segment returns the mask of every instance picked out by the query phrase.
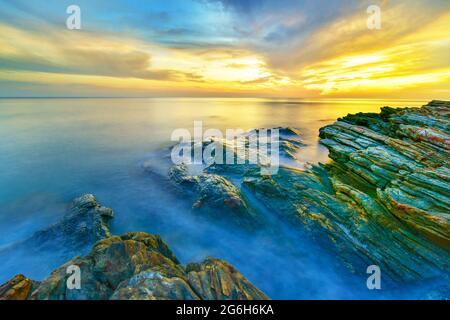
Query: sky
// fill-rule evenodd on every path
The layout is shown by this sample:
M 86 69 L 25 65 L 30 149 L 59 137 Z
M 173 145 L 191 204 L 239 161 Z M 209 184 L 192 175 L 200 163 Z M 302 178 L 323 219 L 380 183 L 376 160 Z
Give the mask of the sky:
M 170 96 L 316 98 L 351 98 L 450 99 L 450 0 L 365 1 L 357 0 L 326 1 L 276 0 L 96 0 L 0 0 L 0 97 L 153 97 Z M 77 5 L 81 10 L 81 30 L 69 30 L 66 26 L 67 15 L 66 10 L 69 5 Z M 366 11 L 370 5 L 377 5 L 381 10 L 381 29 L 367 28 L 367 20 L 372 15 Z

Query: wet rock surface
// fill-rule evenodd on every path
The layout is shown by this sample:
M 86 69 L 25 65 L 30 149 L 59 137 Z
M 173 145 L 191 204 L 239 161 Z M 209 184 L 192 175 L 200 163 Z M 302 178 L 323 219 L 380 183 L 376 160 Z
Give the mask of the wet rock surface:
M 245 199 L 237 187 L 224 177 L 216 174 L 203 172 L 202 173 L 193 175 L 189 174 L 188 169 L 184 163 L 171 168 L 169 172 L 170 179 L 186 191 L 193 199 L 192 209 L 213 219 L 219 222 L 230 222 L 248 229 L 252 228 L 259 224 L 253 211 L 249 208 Z
M 91 246 L 96 242 L 111 235 L 109 228 L 110 221 L 114 216 L 112 209 L 99 205 L 94 195 L 87 194 L 73 200 L 69 208 L 60 221 L 49 227 L 35 233 L 26 240 L 13 244 L 0 251 L 0 256 L 6 257 L 10 254 L 23 251 L 27 253 L 34 252 L 34 254 L 39 254 L 39 252 L 52 252 L 53 255 L 63 257 L 67 259 L 73 256 L 73 252 L 80 252 Z
M 227 188 L 231 181 L 234 185 L 233 192 L 239 197 L 243 210 L 251 210 L 253 216 L 260 217 L 259 210 L 261 204 L 273 214 L 295 225 L 299 231 L 305 231 L 325 248 L 338 255 L 352 272 L 364 274 L 368 265 L 376 264 L 380 266 L 385 278 L 395 284 L 418 283 L 423 280 L 449 282 L 450 244 L 450 170 L 448 166 L 450 156 L 450 102 L 434 101 L 420 108 L 382 108 L 380 113 L 361 113 L 344 117 L 320 130 L 320 143 L 327 147 L 332 161 L 325 164 L 311 165 L 308 169 L 282 164 L 276 175 L 262 175 L 258 166 L 245 164 L 241 165 L 214 164 L 205 168 L 202 174 L 212 174 L 224 177 L 227 181 L 215 180 L 214 189 Z M 281 155 L 287 158 L 295 158 L 295 152 L 302 152 L 297 131 L 286 128 L 282 132 Z M 450 297 L 445 284 L 440 291 L 441 297 Z M 257 202 L 246 202 L 242 194 L 251 195 Z M 203 188 L 190 188 L 200 196 Z M 200 179 L 199 184 L 206 186 Z
M 22 276 L 18 276 L 0 288 L 0 298 L 73 300 L 86 299 L 94 300 L 115 299 L 135 299 L 144 300 L 177 299 L 268 299 L 268 297 L 254 286 L 235 269 L 225 261 L 212 258 L 208 258 L 204 262 L 183 266 L 159 236 L 138 232 L 107 238 L 96 243 L 88 255 L 81 257 L 75 257 L 59 268 L 53 271 L 49 277 L 41 282 L 31 285 L 31 281 Z M 70 276 L 67 272 L 67 268 L 74 265 L 80 268 L 81 281 L 79 289 L 68 289 L 67 281 Z
M 342 118 L 333 125 L 321 129 L 321 142 L 330 149 L 330 157 L 352 174 L 357 176 L 370 188 L 376 192 L 375 200 L 385 206 L 388 211 L 400 220 L 445 249 L 450 250 L 450 171 L 448 165 L 450 154 L 450 103 L 434 101 L 421 108 L 407 108 L 399 109 L 383 108 L 380 114 L 369 117 L 362 115 L 362 120 L 358 115 Z
M 242 135 L 243 139 L 241 144 L 236 142 L 238 138 L 232 140 L 212 138 L 202 141 L 202 144 L 191 142 L 191 150 L 194 150 L 197 144 L 203 154 L 208 148 L 213 157 L 219 152 L 224 155 L 219 157 L 220 162 L 209 163 L 195 164 L 193 158 L 190 165 L 183 163 L 174 165 L 168 169 L 168 180 L 181 190 L 180 195 L 190 199 L 193 211 L 218 222 L 230 223 L 248 230 L 260 229 L 264 223 L 252 207 L 248 205 L 248 201 L 241 191 L 238 181 L 250 170 L 262 171 L 260 164 L 250 161 L 252 157 L 262 164 L 270 163 L 270 143 L 268 150 L 262 153 L 249 142 L 251 135 L 263 135 L 269 141 L 270 132 L 261 133 L 261 129 L 255 129 Z M 295 163 L 295 155 L 304 145 L 299 135 L 299 130 L 290 127 L 284 128 L 278 127 L 279 139 L 279 154 L 288 161 Z M 151 166 L 147 166 L 147 170 L 152 171 Z M 232 161 L 226 158 L 231 156 Z M 243 163 L 238 166 L 234 163 Z

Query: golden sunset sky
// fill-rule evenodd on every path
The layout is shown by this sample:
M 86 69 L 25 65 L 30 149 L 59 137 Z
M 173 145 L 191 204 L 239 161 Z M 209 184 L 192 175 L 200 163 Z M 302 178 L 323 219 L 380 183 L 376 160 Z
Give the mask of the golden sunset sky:
M 267 97 L 302 98 L 375 98 L 450 99 L 450 1 L 299 1 L 239 0 L 91 1 L 0 1 L 0 97 L 52 96 L 198 96 Z M 76 3 L 81 9 L 81 30 L 67 30 L 66 25 L 66 7 Z M 368 30 L 366 23 L 369 14 L 365 11 L 371 3 L 381 7 L 381 30 Z

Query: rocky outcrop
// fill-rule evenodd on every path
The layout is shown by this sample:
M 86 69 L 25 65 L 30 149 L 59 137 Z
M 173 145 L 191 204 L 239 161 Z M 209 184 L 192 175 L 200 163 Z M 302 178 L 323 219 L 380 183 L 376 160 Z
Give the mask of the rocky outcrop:
M 253 285 L 245 278 L 232 266 L 225 261 L 212 258 L 208 258 L 201 263 L 192 263 L 187 265 L 186 270 L 188 283 L 202 299 L 213 300 L 252 300 L 257 299 L 264 300 L 269 298 Z
M 39 282 L 31 280 L 32 279 L 27 278 L 22 274 L 17 275 L 6 283 L 0 286 L 0 300 L 26 300 L 30 298 L 32 293 L 36 288 L 39 284 Z
M 76 257 L 52 272 L 49 277 L 33 287 L 30 280 L 18 276 L 0 288 L 0 297 L 4 299 L 14 298 L 31 299 L 53 299 L 57 300 L 88 299 L 92 300 L 105 299 L 132 299 L 145 300 L 178 299 L 268 299 L 268 297 L 254 286 L 235 269 L 225 261 L 209 258 L 201 263 L 191 264 L 184 268 L 159 236 L 136 232 L 126 234 L 122 236 L 115 236 L 99 241 L 85 257 Z M 68 266 L 78 266 L 80 270 L 81 285 L 79 289 L 69 289 L 66 282 L 70 276 L 67 272 Z
M 206 164 L 208 163 L 186 165 L 185 163 L 174 165 L 168 170 L 168 179 L 182 190 L 186 197 L 190 197 L 192 204 L 192 210 L 212 219 L 223 222 L 230 223 L 248 230 L 260 229 L 262 225 L 261 217 L 257 216 L 238 186 L 232 183 L 233 175 L 243 176 L 248 170 L 260 170 L 262 166 L 248 160 L 252 158 L 263 164 L 269 162 L 269 153 L 262 153 L 250 143 L 250 135 L 260 135 L 261 129 L 256 129 L 241 135 L 241 143 L 236 143 L 237 139 L 230 141 L 226 139 L 210 138 L 202 142 L 201 147 L 197 142 L 197 147 L 203 152 L 208 149 L 213 156 L 217 151 L 224 154 L 220 164 Z M 295 162 L 295 155 L 303 145 L 297 129 L 288 127 L 284 128 L 278 126 L 279 140 L 279 152 L 286 160 Z M 190 145 L 192 150 L 196 147 L 195 143 L 191 141 Z M 146 170 L 152 171 L 151 166 L 147 166 Z M 236 163 L 243 163 L 243 165 L 233 165 Z M 263 136 L 267 137 L 268 133 L 266 131 Z
M 96 242 L 111 235 L 109 228 L 109 223 L 114 215 L 112 209 L 99 205 L 94 195 L 86 194 L 72 201 L 69 209 L 60 221 L 49 227 L 35 233 L 29 238 L 25 240 L 14 244 L 0 251 L 0 256 L 7 256 L 14 252 L 35 252 L 36 255 L 40 252 L 51 252 L 55 256 L 60 256 L 67 259 L 73 256 L 74 252 L 79 254 L 90 247 Z
M 395 282 L 448 277 L 449 249 L 450 190 L 448 161 L 449 157 L 449 124 L 450 103 L 432 102 L 421 108 L 405 108 L 401 109 L 383 108 L 381 114 L 367 114 L 349 115 L 320 130 L 321 143 L 328 147 L 332 161 L 325 165 L 314 166 L 311 170 L 300 171 L 282 167 L 278 175 L 271 177 L 259 177 L 254 173 L 246 175 L 245 184 L 258 195 L 261 200 L 274 211 L 293 220 L 299 219 L 315 236 L 323 241 L 322 234 L 326 234 L 335 248 L 350 267 L 355 270 L 364 270 L 363 265 L 378 264 Z
M 73 201 L 70 209 L 66 214 L 61 221 L 45 230 L 37 232 L 30 240 L 34 243 L 38 242 L 41 243 L 48 241 L 54 242 L 56 237 L 62 239 L 65 245 L 72 245 L 79 246 L 88 245 L 107 237 L 111 236 L 109 228 L 109 223 L 114 215 L 112 209 L 99 205 L 94 195 L 90 194 L 86 194 L 78 198 Z
M 330 149 L 330 157 L 352 174 L 356 175 L 378 194 L 373 198 L 383 205 L 400 220 L 442 247 L 450 251 L 450 171 L 448 164 L 450 157 L 450 103 L 434 101 L 421 108 L 392 109 L 385 107 L 379 115 L 357 115 L 344 118 L 332 125 L 321 129 L 322 143 Z
M 202 173 L 193 175 L 189 174 L 186 164 L 181 164 L 172 167 L 169 172 L 169 176 L 171 180 L 185 190 L 185 191 L 194 198 L 192 207 L 194 211 L 201 212 L 217 221 L 234 223 L 248 229 L 254 228 L 259 223 L 251 209 L 247 205 L 246 201 L 237 187 L 224 177 L 216 174 L 203 172 Z
M 450 170 L 448 166 L 450 155 L 450 102 L 434 101 L 420 108 L 382 108 L 381 113 L 361 113 L 347 116 L 320 130 L 321 143 L 329 149 L 331 161 L 326 164 L 313 165 L 306 169 L 282 165 L 276 175 L 262 175 L 258 166 L 240 165 L 231 166 L 215 164 L 204 169 L 203 173 L 219 175 L 233 182 L 236 188 L 235 194 L 250 194 L 257 202 L 247 202 L 245 209 L 249 208 L 258 218 L 261 204 L 273 214 L 295 225 L 298 231 L 303 230 L 330 252 L 338 254 L 352 272 L 364 274 L 368 265 L 376 264 L 380 266 L 386 278 L 395 283 L 413 283 L 420 280 L 439 281 L 449 281 L 450 239 Z M 301 144 L 290 142 L 288 151 L 280 154 L 289 158 L 301 151 Z M 298 132 L 290 130 L 291 140 L 295 140 Z

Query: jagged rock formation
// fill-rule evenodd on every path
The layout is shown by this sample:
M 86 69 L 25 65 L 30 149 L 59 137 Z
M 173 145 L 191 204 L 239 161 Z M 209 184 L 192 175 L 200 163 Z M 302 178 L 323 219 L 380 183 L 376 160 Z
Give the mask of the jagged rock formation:
M 43 230 L 36 232 L 29 238 L 25 240 L 14 244 L 0 251 L 0 257 L 6 257 L 14 252 L 34 252 L 37 254 L 44 251 L 49 252 L 56 256 L 60 256 L 66 260 L 73 256 L 75 252 L 81 252 L 89 248 L 96 242 L 104 238 L 111 236 L 109 229 L 109 223 L 114 215 L 112 209 L 104 207 L 98 204 L 96 198 L 90 194 L 86 194 L 74 200 L 69 209 L 60 221 L 53 225 Z
M 262 225 L 261 217 L 256 214 L 252 207 L 247 204 L 247 200 L 240 190 L 230 179 L 222 173 L 226 172 L 235 175 L 242 175 L 251 168 L 261 172 L 261 167 L 270 163 L 270 150 L 262 154 L 250 141 L 252 135 L 259 135 L 262 129 L 256 129 L 238 136 L 243 139 L 240 144 L 235 140 L 220 139 L 212 137 L 202 142 L 200 146 L 202 153 L 209 149 L 210 153 L 213 157 L 219 152 L 225 154 L 220 157 L 221 165 L 201 164 L 193 164 L 187 165 L 183 163 L 172 166 L 168 171 L 168 178 L 174 185 L 179 187 L 185 195 L 192 200 L 192 210 L 212 219 L 218 222 L 233 223 L 237 226 L 250 230 L 259 229 Z M 304 145 L 296 128 L 284 128 L 278 127 L 279 139 L 279 154 L 288 161 L 295 161 L 295 155 L 299 148 Z M 192 151 L 199 144 L 192 141 L 190 145 Z M 249 161 L 252 157 L 257 160 L 259 164 Z M 152 171 L 151 165 L 145 167 L 147 171 Z M 233 165 L 242 162 L 246 165 Z M 231 153 L 232 164 L 228 158 Z M 264 137 L 271 134 L 266 132 Z
M 418 280 L 449 279 L 449 268 L 450 171 L 448 166 L 450 147 L 450 102 L 434 101 L 420 108 L 383 108 L 380 114 L 363 114 L 349 115 L 320 130 L 321 143 L 328 147 L 332 161 L 326 164 L 313 165 L 308 170 L 283 165 L 275 176 L 261 175 L 258 166 L 242 165 L 235 166 L 215 164 L 205 168 L 203 174 L 214 174 L 224 177 L 228 186 L 232 181 L 236 188 L 234 193 L 239 195 L 249 192 L 258 200 L 258 205 L 252 206 L 247 202 L 245 207 L 258 215 L 258 206 L 262 204 L 274 214 L 304 230 L 325 247 L 339 255 L 350 269 L 357 273 L 365 273 L 367 265 L 378 264 L 388 278 L 395 283 L 413 282 Z M 291 146 L 297 147 L 297 152 L 301 152 L 301 145 L 289 144 L 289 154 L 295 154 Z M 290 131 L 291 136 L 295 137 L 298 132 Z
M 187 193 L 193 196 L 194 201 L 192 206 L 193 210 L 202 212 L 218 221 L 225 222 L 232 222 L 245 228 L 250 229 L 259 224 L 257 218 L 247 204 L 239 189 L 225 178 L 216 174 L 203 172 L 197 175 L 189 175 L 187 165 L 181 164 L 172 167 L 169 172 L 169 176 L 176 184 L 185 189 Z
M 201 263 L 190 264 L 186 267 L 182 266 L 178 260 L 159 236 L 138 232 L 107 238 L 96 243 L 89 254 L 84 257 L 76 257 L 57 269 L 46 279 L 39 283 L 34 283 L 20 275 L 15 278 L 0 288 L 0 298 L 7 299 L 55 299 L 59 300 L 74 299 L 134 299 L 145 300 L 168 299 L 268 299 L 268 297 L 254 286 L 235 269 L 225 261 L 209 258 Z M 66 282 L 71 274 L 67 274 L 67 266 L 75 265 L 79 267 L 81 272 L 81 289 L 68 289 Z
M 442 102 L 434 101 L 421 108 L 394 109 L 385 107 L 379 115 L 356 115 L 344 118 L 334 124 L 321 129 L 322 143 L 329 148 L 331 158 L 351 172 L 366 181 L 377 193 L 376 200 L 385 205 L 388 210 L 398 218 L 443 247 L 450 250 L 450 216 L 449 212 L 450 196 L 450 171 L 448 165 L 450 157 L 450 104 Z M 378 132 L 371 129 L 378 129 Z
M 19 274 L 4 284 L 0 286 L 0 300 L 26 300 L 30 298 L 32 293 L 36 288 L 39 284 L 39 282 L 30 279 L 20 274 Z
M 383 108 L 380 114 L 361 114 L 348 116 L 320 130 L 321 143 L 328 147 L 333 162 L 304 171 L 284 167 L 274 177 L 262 177 L 251 171 L 245 175 L 244 182 L 259 198 L 263 203 L 275 212 L 293 220 L 298 219 L 318 238 L 324 233 L 329 237 L 341 256 L 352 269 L 363 270 L 364 265 L 379 264 L 393 280 L 402 281 L 448 276 L 449 250 L 449 236 L 450 172 L 448 166 L 449 120 L 450 104 L 432 102 L 423 108 L 409 108 L 401 109 Z M 429 128 L 429 123 L 439 127 L 441 131 Z M 419 118 L 423 127 L 417 127 Z

